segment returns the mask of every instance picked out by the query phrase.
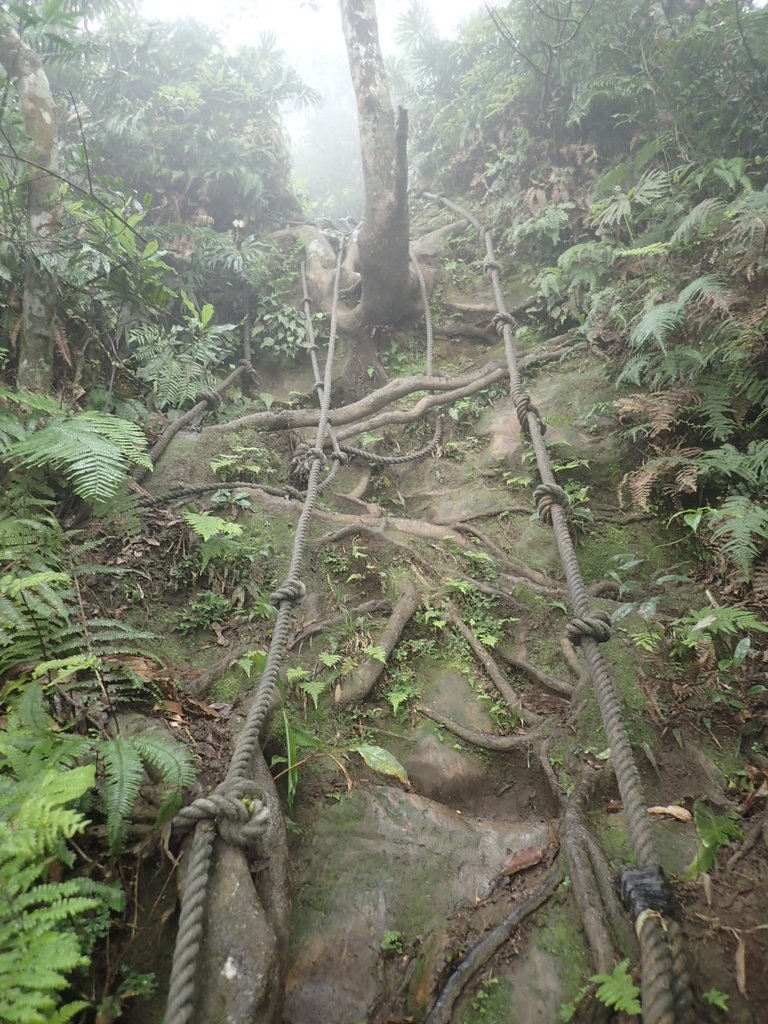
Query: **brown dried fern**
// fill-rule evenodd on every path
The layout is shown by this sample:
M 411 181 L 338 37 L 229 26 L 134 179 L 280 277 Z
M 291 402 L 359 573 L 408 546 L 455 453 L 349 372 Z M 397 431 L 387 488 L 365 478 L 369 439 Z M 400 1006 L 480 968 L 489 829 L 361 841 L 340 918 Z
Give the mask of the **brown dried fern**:
M 699 403 L 698 396 L 686 389 L 679 388 L 646 394 L 637 393 L 618 400 L 614 403 L 622 422 L 625 416 L 639 416 L 649 422 L 649 437 L 654 438 L 663 433 L 670 431 L 676 423 L 681 407 L 690 407 Z

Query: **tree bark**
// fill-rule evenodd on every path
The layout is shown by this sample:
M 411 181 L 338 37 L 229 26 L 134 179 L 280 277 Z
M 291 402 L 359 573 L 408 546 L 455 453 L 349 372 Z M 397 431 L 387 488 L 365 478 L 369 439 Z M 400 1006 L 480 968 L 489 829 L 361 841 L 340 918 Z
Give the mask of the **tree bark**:
M 54 326 L 56 291 L 56 279 L 47 259 L 55 250 L 58 231 L 57 200 L 58 181 L 45 170 L 57 172 L 57 136 L 54 104 L 48 80 L 38 55 L 23 42 L 7 14 L 0 12 L 0 62 L 19 96 L 28 142 L 27 158 L 36 166 L 30 166 L 27 187 L 27 225 L 28 231 L 22 316 L 22 326 L 17 377 L 17 387 L 42 392 L 51 391 L 53 375 Z
M 392 106 L 379 42 L 375 0 L 340 0 L 342 20 L 358 114 L 365 196 L 364 220 L 359 234 L 359 269 L 362 277 L 361 322 L 368 325 L 391 325 L 407 317 L 411 313 L 409 259 L 409 219 L 407 195 L 407 112 L 399 107 L 396 116 Z

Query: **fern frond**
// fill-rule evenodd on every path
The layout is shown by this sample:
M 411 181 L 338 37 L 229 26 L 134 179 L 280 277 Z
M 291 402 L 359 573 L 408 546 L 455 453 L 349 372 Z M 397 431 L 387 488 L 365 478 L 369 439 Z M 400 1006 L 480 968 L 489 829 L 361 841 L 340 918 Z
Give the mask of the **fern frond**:
M 143 732 L 132 737 L 131 742 L 146 763 L 156 769 L 162 782 L 178 789 L 188 788 L 193 784 L 196 778 L 197 761 L 195 755 L 185 746 L 172 739 L 148 732 Z
M 121 736 L 100 743 L 99 752 L 103 764 L 105 777 L 102 789 L 102 796 L 107 819 L 107 833 L 111 851 L 117 851 L 123 844 L 127 834 L 129 817 L 139 793 L 143 778 L 143 768 L 141 758 L 135 744 Z
M 661 350 L 665 353 L 668 339 L 671 333 L 682 324 L 684 317 L 683 309 L 677 301 L 668 301 L 653 306 L 644 313 L 639 321 L 632 330 L 630 336 L 630 345 L 635 348 L 641 348 L 648 340 L 653 339 Z
M 714 441 L 723 441 L 732 436 L 738 428 L 732 401 L 727 389 L 723 387 L 723 381 L 716 379 L 712 381 L 707 381 L 700 385 L 700 410 L 705 419 L 704 430 Z
M 764 541 L 768 541 L 768 508 L 748 498 L 737 495 L 730 495 L 719 509 L 712 510 L 708 516 L 708 524 L 711 529 L 712 538 L 722 552 L 740 571 L 745 582 L 749 582 L 754 564 L 765 547 Z
M 5 457 L 17 459 L 19 465 L 31 467 L 46 467 L 62 473 L 79 496 L 88 501 L 103 502 L 112 497 L 125 482 L 129 465 L 134 464 L 152 467 L 146 453 L 146 438 L 136 425 L 104 413 L 89 412 L 66 418 L 58 418 L 21 441 L 10 446 Z
M 706 274 L 695 279 L 679 293 L 678 300 L 679 309 L 683 309 L 694 299 L 698 301 L 716 300 L 724 298 L 728 293 L 727 287 L 721 279 L 714 275 Z
M 673 245 L 688 243 L 692 237 L 707 233 L 723 222 L 727 208 L 727 203 L 722 199 L 714 197 L 705 199 L 690 210 L 679 224 L 673 233 L 670 240 Z

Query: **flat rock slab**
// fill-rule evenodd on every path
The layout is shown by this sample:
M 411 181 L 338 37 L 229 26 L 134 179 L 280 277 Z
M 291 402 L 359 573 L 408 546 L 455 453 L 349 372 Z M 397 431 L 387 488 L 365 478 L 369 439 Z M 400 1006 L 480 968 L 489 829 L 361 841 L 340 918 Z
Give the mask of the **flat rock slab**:
M 529 846 L 547 845 L 547 827 L 544 821 L 516 822 L 469 818 L 421 796 L 388 787 L 375 786 L 357 789 L 336 804 L 314 806 L 311 838 L 300 852 L 301 876 L 295 879 L 293 925 L 286 988 L 284 1024 L 360 1024 L 380 995 L 383 955 L 380 946 L 387 931 L 397 931 L 406 944 L 439 928 L 459 907 L 486 896 L 512 853 Z

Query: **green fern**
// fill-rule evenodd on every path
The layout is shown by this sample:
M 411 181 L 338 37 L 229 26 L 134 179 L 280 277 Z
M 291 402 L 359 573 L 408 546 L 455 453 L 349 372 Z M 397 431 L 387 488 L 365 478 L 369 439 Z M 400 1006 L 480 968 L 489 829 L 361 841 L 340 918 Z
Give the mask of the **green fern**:
M 60 473 L 72 486 L 76 494 L 87 501 L 104 502 L 110 499 L 125 485 L 129 468 L 134 464 L 152 469 L 152 465 L 146 453 L 146 439 L 142 431 L 134 424 L 105 413 L 87 412 L 70 417 L 59 417 L 6 449 L 5 458 L 14 460 L 17 467 L 44 467 Z
M 634 983 L 628 970 L 629 966 L 629 960 L 623 960 L 616 966 L 611 974 L 597 974 L 591 977 L 590 981 L 598 985 L 596 993 L 597 998 L 606 1006 L 617 1011 L 635 1015 L 641 1013 L 641 1007 L 639 999 L 640 990 Z
M 728 207 L 726 202 L 721 198 L 713 197 L 704 200 L 692 208 L 679 223 L 672 235 L 670 240 L 673 245 L 686 245 L 695 237 L 699 238 L 711 232 L 723 222 Z
M 666 354 L 668 340 L 673 331 L 682 325 L 684 318 L 684 312 L 677 301 L 668 301 L 653 306 L 645 312 L 630 334 L 630 346 L 637 348 L 642 347 L 647 341 L 653 339 L 660 350 Z
M 103 742 L 100 752 L 104 774 L 102 793 L 107 819 L 107 833 L 110 849 L 114 851 L 122 847 L 127 835 L 130 814 L 138 797 L 143 779 L 143 766 L 139 752 L 135 745 L 121 736 Z
M 82 745 L 82 737 L 61 737 L 43 707 L 40 688 L 32 686 L 9 712 L 5 729 L 0 734 L 0 1020 L 13 1024 L 49 1024 L 70 1019 L 88 1005 L 80 1001 L 66 1002 L 65 994 L 72 971 L 89 963 L 89 945 L 103 932 L 109 912 L 122 909 L 122 892 L 80 877 L 56 883 L 46 881 L 52 861 L 74 864 L 74 854 L 67 842 L 82 832 L 89 823 L 77 806 L 95 784 L 95 766 L 66 767 L 76 753 L 72 742 Z
M 169 738 L 143 733 L 126 738 L 121 736 L 102 742 L 97 749 L 104 772 L 102 795 L 107 821 L 107 833 L 111 851 L 119 851 L 125 843 L 132 811 L 144 780 L 144 764 L 155 769 L 163 786 L 167 788 L 166 796 L 161 804 L 158 817 L 162 823 L 179 807 L 182 789 L 192 785 L 196 776 L 196 759 L 186 747 Z
M 755 562 L 765 549 L 768 538 L 768 508 L 746 497 L 735 495 L 727 497 L 720 508 L 710 510 L 707 516 L 707 524 L 710 528 L 712 539 L 719 550 L 738 568 L 745 582 L 749 582 Z

